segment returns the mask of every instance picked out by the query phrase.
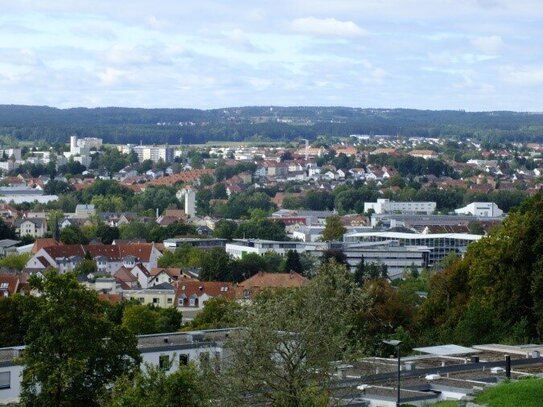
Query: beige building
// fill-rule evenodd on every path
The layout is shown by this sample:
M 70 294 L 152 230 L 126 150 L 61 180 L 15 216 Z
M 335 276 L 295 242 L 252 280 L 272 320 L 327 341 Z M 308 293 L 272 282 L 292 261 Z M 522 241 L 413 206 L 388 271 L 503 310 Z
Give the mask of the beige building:
M 175 288 L 169 284 L 164 283 L 145 289 L 127 290 L 123 291 L 123 297 L 127 299 L 134 299 L 144 305 L 150 304 L 162 308 L 174 307 L 175 292 Z
M 16 232 L 18 236 L 25 236 L 27 235 L 36 238 L 44 237 L 47 232 L 47 223 L 46 219 L 36 218 L 30 218 L 28 219 L 19 219 L 16 223 Z

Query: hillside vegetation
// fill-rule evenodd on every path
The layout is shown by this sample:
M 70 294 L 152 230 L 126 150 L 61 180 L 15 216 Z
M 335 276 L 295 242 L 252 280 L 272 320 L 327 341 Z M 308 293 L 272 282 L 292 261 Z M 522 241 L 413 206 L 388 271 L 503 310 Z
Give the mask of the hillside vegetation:
M 43 106 L 0 105 L 0 136 L 14 137 L 18 140 L 44 140 L 50 142 L 66 142 L 71 134 L 100 137 L 107 143 L 163 143 L 178 144 L 181 138 L 184 143 L 204 143 L 210 140 L 221 141 L 314 139 L 320 135 L 342 137 L 354 134 L 380 134 L 429 137 L 471 137 L 496 140 L 543 140 L 543 113 L 435 111 L 404 109 L 368 109 L 337 107 L 245 107 L 207 110 L 189 109 L 154 109 L 110 107 L 102 108 L 82 108 L 60 109 Z

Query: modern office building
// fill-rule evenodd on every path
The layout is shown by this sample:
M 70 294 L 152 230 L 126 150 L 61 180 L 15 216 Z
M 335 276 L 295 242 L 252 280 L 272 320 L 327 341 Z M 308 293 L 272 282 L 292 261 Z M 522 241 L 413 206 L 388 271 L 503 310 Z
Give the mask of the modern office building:
M 452 252 L 462 255 L 464 254 L 469 244 L 482 238 L 484 236 L 462 233 L 426 234 L 392 232 L 364 232 L 360 233 L 349 233 L 344 235 L 344 243 L 371 242 L 387 242 L 392 241 L 401 246 L 408 247 L 426 247 L 430 249 L 428 261 L 428 265 L 430 266 L 439 262 L 448 254 Z
M 425 229 L 428 226 L 450 226 L 467 225 L 471 222 L 475 221 L 494 222 L 499 223 L 504 219 L 503 216 L 495 217 L 483 217 L 475 215 L 464 215 L 460 214 L 454 215 L 425 215 L 403 214 L 371 214 L 371 226 L 375 228 L 379 226 L 392 228 L 394 227 L 403 226 L 421 231 Z
M 327 250 L 335 250 L 343 252 L 353 273 L 363 257 L 366 264 L 374 263 L 386 265 L 389 277 L 393 279 L 402 277 L 406 269 L 414 266 L 420 271 L 424 268 L 429 266 L 431 247 L 407 247 L 393 241 L 371 242 L 310 242 L 280 241 L 244 239 L 237 239 L 225 245 L 227 253 L 238 259 L 250 253 L 261 255 L 271 252 L 284 256 L 290 251 L 310 254 L 321 259 Z
M 500 217 L 503 215 L 503 211 L 493 202 L 474 202 L 464 207 L 455 210 L 456 214 L 470 215 L 480 217 L 489 218 L 496 217 Z
M 366 213 L 370 210 L 377 214 L 388 213 L 419 214 L 432 214 L 436 209 L 436 202 L 399 202 L 391 201 L 388 199 L 377 199 L 377 202 L 364 202 L 364 212 Z
M 175 249 L 186 245 L 203 249 L 210 249 L 215 247 L 219 247 L 224 248 L 226 243 L 227 239 L 215 238 L 201 238 L 203 239 L 195 238 L 171 238 L 163 240 L 164 247 L 169 250 L 174 251 Z

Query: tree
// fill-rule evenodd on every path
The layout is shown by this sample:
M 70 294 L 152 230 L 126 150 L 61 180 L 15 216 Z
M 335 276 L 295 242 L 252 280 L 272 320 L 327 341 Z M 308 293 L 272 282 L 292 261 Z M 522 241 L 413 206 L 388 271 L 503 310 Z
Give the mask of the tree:
M 51 180 L 45 184 L 44 190 L 44 194 L 49 195 L 55 195 L 68 193 L 72 191 L 72 189 L 69 184 L 63 181 L 57 180 Z
M 201 266 L 200 279 L 204 281 L 230 281 L 232 277 L 231 275 L 232 271 L 232 260 L 230 256 L 223 248 L 215 247 L 208 251 L 200 254 L 201 262 Z
M 228 197 L 225 185 L 222 183 L 218 183 L 213 186 L 212 191 L 213 199 L 228 199 Z
M 360 286 L 362 286 L 366 277 L 365 260 L 363 256 L 362 256 L 360 261 L 357 266 L 354 275 L 354 281 Z
M 326 218 L 325 228 L 323 232 L 323 240 L 326 241 L 341 240 L 346 232 L 346 228 L 342 225 L 341 217 L 337 215 L 333 215 Z
M 22 271 L 26 265 L 26 264 L 31 257 L 29 253 L 24 253 L 20 254 L 11 254 L 5 257 L 0 259 L 0 267 L 5 267 L 10 269 L 14 269 L 20 271 Z
M 233 221 L 227 220 L 220 220 L 216 225 L 213 233 L 215 237 L 220 238 L 231 240 L 234 236 L 238 227 L 237 223 Z
M 286 259 L 285 266 L 284 268 L 285 272 L 295 272 L 301 274 L 302 274 L 303 270 L 303 269 L 298 252 L 296 251 L 289 250 L 286 255 Z
M 25 338 L 29 325 L 29 320 L 23 316 L 29 313 L 37 306 L 38 301 L 37 297 L 18 294 L 0 299 L 0 325 L 3 329 L 0 329 L 0 347 L 19 346 L 25 343 Z
M 137 348 L 137 339 L 125 329 L 112 323 L 103 317 L 103 308 L 95 292 L 87 289 L 79 284 L 74 273 L 59 274 L 56 270 L 46 271 L 44 279 L 34 278 L 30 280 L 31 287 L 40 291 L 39 305 L 31 310 L 26 316 L 30 322 L 26 338 L 26 348 L 20 360 L 24 366 L 22 382 L 21 401 L 22 405 L 59 406 L 84 405 L 89 406 L 98 406 L 97 400 L 106 390 L 106 386 L 115 381 L 118 376 L 131 374 L 138 369 L 141 357 Z
M 115 240 L 120 238 L 120 232 L 118 228 L 109 226 L 101 222 L 98 226 L 96 232 L 96 237 L 100 239 L 103 244 L 111 244 Z
M 232 327 L 236 325 L 237 314 L 240 310 L 240 306 L 237 302 L 220 297 L 216 297 L 210 299 L 205 302 L 202 311 L 197 314 L 188 324 L 186 328 L 189 330 L 195 330 L 214 329 Z
M 142 371 L 137 373 L 133 378 L 125 376 L 118 379 L 113 388 L 111 397 L 103 403 L 104 407 L 202 407 L 209 405 L 205 380 L 192 363 L 181 367 L 169 375 L 166 370 L 156 366 L 146 365 Z
M 91 259 L 86 258 L 81 261 L 73 270 L 75 274 L 80 275 L 86 276 L 90 274 L 96 273 L 97 269 L 97 267 L 95 261 Z
M 88 240 L 84 234 L 78 226 L 74 225 L 70 225 L 63 228 L 60 234 L 60 239 L 62 243 L 67 244 L 88 244 Z
M 232 267 L 232 281 L 236 282 L 240 282 L 258 273 L 266 270 L 266 262 L 263 257 L 255 253 L 248 253 L 234 263 Z
M 157 329 L 158 315 L 148 306 L 140 304 L 134 304 L 125 308 L 122 320 L 122 326 L 132 333 L 138 335 L 156 333 Z
M 59 223 L 62 218 L 64 217 L 64 213 L 62 211 L 58 210 L 54 210 L 49 212 L 47 219 L 48 229 L 51 233 L 53 238 L 57 240 L 61 239 L 60 238 L 60 227 Z
M 351 355 L 349 335 L 352 311 L 361 307 L 361 299 L 349 273 L 341 266 L 331 263 L 322 267 L 318 275 L 302 288 L 266 292 L 250 306 L 242 307 L 238 326 L 245 327 L 230 334 L 225 346 L 231 353 L 228 363 L 224 365 L 219 381 L 219 394 L 223 405 L 270 405 L 281 406 L 328 405 L 328 394 L 334 370 L 333 360 L 349 360 Z
M 348 265 L 346 256 L 343 252 L 343 251 L 335 249 L 328 249 L 323 251 L 322 258 L 323 263 L 327 263 L 331 261 L 333 261 L 344 266 Z
M 175 332 L 179 330 L 181 326 L 182 320 L 182 314 L 177 309 L 172 307 L 173 308 L 159 308 L 156 310 L 159 315 L 158 319 L 156 322 L 156 330 L 159 332 Z
M 212 186 L 215 181 L 214 177 L 212 175 L 208 174 L 204 174 L 200 177 L 199 181 L 200 185 L 205 187 L 206 186 Z

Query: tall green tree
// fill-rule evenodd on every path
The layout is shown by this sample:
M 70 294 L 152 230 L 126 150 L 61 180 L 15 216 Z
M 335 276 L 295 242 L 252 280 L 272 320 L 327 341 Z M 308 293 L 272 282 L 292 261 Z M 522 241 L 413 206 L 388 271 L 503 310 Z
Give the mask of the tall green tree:
M 26 348 L 20 360 L 24 366 L 22 381 L 21 404 L 31 406 L 98 406 L 98 397 L 106 392 L 107 386 L 112 383 L 120 376 L 134 373 L 138 368 L 141 358 L 137 346 L 137 339 L 123 328 L 115 325 L 104 318 L 102 305 L 98 299 L 96 293 L 80 285 L 73 273 L 60 274 L 54 270 L 46 271 L 44 279 L 35 278 L 31 279 L 31 287 L 40 291 L 39 305 L 26 315 L 29 320 L 29 327 L 26 337 Z
M 323 232 L 323 240 L 326 241 L 341 240 L 346 232 L 346 228 L 344 227 L 340 216 L 334 215 L 326 218 L 325 224 L 325 228 Z
M 334 263 L 329 263 L 320 268 L 318 275 L 302 288 L 267 292 L 260 296 L 253 305 L 242 308 L 239 325 L 245 327 L 232 333 L 225 347 L 233 353 L 221 371 L 219 394 L 222 405 L 231 406 L 259 405 L 286 406 L 329 406 L 328 396 L 334 371 L 333 360 L 349 360 L 352 348 L 349 333 L 351 329 L 353 310 L 362 306 L 362 299 L 348 272 L 341 266 Z
M 169 375 L 163 368 L 150 365 L 146 365 L 143 371 L 137 373 L 133 378 L 124 376 L 117 380 L 113 388 L 111 397 L 105 400 L 102 407 L 204 407 L 209 405 L 205 381 L 202 375 L 193 364 L 182 366 Z
M 295 272 L 301 274 L 302 274 L 303 270 L 303 267 L 298 252 L 296 251 L 288 250 L 286 256 L 286 260 L 284 270 L 285 268 L 285 272 Z

